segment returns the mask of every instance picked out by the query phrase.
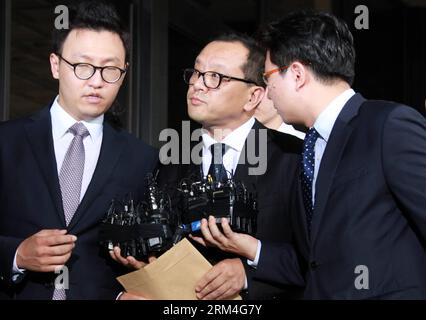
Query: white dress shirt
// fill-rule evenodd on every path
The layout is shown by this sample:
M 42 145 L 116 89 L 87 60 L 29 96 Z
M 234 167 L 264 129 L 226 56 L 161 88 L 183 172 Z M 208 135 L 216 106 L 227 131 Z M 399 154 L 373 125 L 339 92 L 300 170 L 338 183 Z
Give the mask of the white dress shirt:
M 315 160 L 314 175 L 312 188 L 313 200 L 313 204 L 315 201 L 315 186 L 322 158 L 328 141 L 332 130 L 337 119 L 337 118 L 345 105 L 355 93 L 352 89 L 348 89 L 334 99 L 320 114 L 316 120 L 313 126 L 319 134 L 319 138 L 317 140 L 315 146 Z
M 282 123 L 278 129 L 276 130 L 278 131 L 292 135 L 302 140 L 304 140 L 305 136 L 305 133 L 297 130 L 291 125 L 287 124 L 284 122 L 282 122 Z
M 233 173 L 234 175 L 240 158 L 241 152 L 244 147 L 245 142 L 256 120 L 252 117 L 245 123 L 233 131 L 229 134 L 221 141 L 216 141 L 207 131 L 203 129 L 202 138 L 203 142 L 202 157 L 203 172 L 204 176 L 207 176 L 212 160 L 212 156 L 210 148 L 213 144 L 221 142 L 225 144 L 229 147 L 223 156 L 223 164 L 226 170 L 229 178 Z
M 103 127 L 104 115 L 102 115 L 90 121 L 81 121 L 89 131 L 89 135 L 85 137 L 83 141 L 85 152 L 85 159 L 80 198 L 81 202 L 93 176 L 99 157 L 102 143 L 103 133 Z M 61 167 L 70 144 L 74 137 L 73 133 L 67 132 L 69 128 L 73 126 L 77 121 L 62 108 L 59 103 L 57 96 L 50 110 L 51 117 L 53 142 L 58 174 L 59 175 Z M 19 283 L 20 275 L 24 274 L 25 269 L 19 269 L 16 262 L 16 251 L 13 263 L 13 275 L 12 280 Z

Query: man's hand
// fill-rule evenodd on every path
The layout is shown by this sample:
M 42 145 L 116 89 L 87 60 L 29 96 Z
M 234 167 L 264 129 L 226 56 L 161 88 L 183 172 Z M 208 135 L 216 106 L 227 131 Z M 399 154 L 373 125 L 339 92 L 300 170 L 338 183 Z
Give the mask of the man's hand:
M 197 284 L 195 288 L 197 298 L 201 300 L 224 300 L 232 298 L 244 288 L 246 276 L 244 267 L 240 259 L 236 258 L 237 259 L 227 259 L 220 262 L 207 272 Z
M 74 248 L 77 237 L 73 235 L 68 235 L 66 230 L 43 230 L 26 239 L 18 246 L 16 260 L 18 268 L 39 272 L 53 272 L 58 268 L 62 268 L 69 259 Z
M 190 235 L 190 238 L 199 243 L 205 246 L 214 246 L 219 248 L 224 251 L 234 253 L 247 258 L 250 260 L 254 260 L 256 256 L 258 240 L 250 235 L 238 233 L 232 231 L 228 221 L 226 218 L 222 218 L 221 222 L 223 234 L 216 225 L 216 219 L 210 215 L 208 223 L 206 219 L 202 219 L 201 226 L 201 230 L 203 237 L 197 237 Z
M 116 262 L 120 263 L 125 266 L 131 268 L 138 270 L 144 267 L 147 263 L 138 260 L 131 256 L 129 256 L 125 258 L 121 255 L 121 251 L 119 247 L 116 246 L 110 253 L 111 258 L 115 260 Z M 150 256 L 148 259 L 149 263 L 150 263 L 156 260 L 155 256 Z

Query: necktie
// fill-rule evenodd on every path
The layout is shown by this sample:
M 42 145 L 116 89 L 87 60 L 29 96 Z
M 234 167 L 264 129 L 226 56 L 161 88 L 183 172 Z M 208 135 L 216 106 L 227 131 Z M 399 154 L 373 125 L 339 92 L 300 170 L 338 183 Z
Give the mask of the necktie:
M 227 149 L 225 144 L 221 143 L 216 143 L 212 145 L 211 145 L 210 149 L 212 156 L 212 161 L 209 170 L 208 175 L 210 175 L 213 177 L 214 181 L 223 182 L 227 180 L 227 173 L 225 168 L 223 164 L 223 155 L 226 153 Z
M 304 140 L 303 150 L 302 167 L 301 178 L 302 184 L 303 200 L 305 208 L 306 214 L 307 223 L 309 234 L 311 227 L 311 223 L 314 209 L 312 188 L 313 184 L 315 163 L 315 145 L 317 138 L 318 140 L 319 135 L 315 128 L 311 128 L 308 132 Z
M 70 144 L 66 154 L 60 171 L 59 178 L 66 224 L 68 226 L 80 203 L 81 189 L 85 159 L 85 151 L 83 141 L 84 138 L 89 135 L 87 128 L 81 123 L 76 123 L 67 131 L 72 133 L 74 137 Z M 66 300 L 66 294 L 65 289 L 59 289 L 55 288 L 52 300 Z

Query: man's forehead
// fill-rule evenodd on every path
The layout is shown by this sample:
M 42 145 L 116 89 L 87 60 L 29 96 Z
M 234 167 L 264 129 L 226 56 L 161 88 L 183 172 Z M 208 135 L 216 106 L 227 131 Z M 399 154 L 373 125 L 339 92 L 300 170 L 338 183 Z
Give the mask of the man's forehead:
M 196 65 L 208 65 L 209 68 L 230 69 L 239 68 L 247 62 L 248 51 L 245 47 L 238 43 L 212 42 L 205 47 L 200 53 L 196 59 L 195 62 Z
M 225 58 L 219 56 L 215 56 L 209 57 L 198 56 L 195 61 L 196 66 L 197 65 L 204 65 L 208 64 L 210 66 L 208 67 L 228 68 L 232 66 L 232 64 Z
M 248 50 L 242 43 L 238 42 L 213 41 L 209 43 L 204 47 L 200 53 L 200 55 L 211 53 L 213 53 L 219 56 L 223 56 L 226 57 L 230 55 L 233 55 L 238 54 L 241 56 L 247 56 L 248 52 Z
M 81 58 L 91 60 L 93 59 L 105 61 L 121 61 L 125 55 L 125 48 L 118 34 L 104 30 L 98 31 L 87 29 L 74 29 L 69 34 L 63 44 L 63 51 L 76 58 Z

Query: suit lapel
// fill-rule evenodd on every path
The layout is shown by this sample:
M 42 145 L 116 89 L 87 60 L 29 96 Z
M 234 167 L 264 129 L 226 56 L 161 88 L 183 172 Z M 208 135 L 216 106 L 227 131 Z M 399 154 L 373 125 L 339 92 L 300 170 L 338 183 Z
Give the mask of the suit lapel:
M 50 112 L 50 107 L 47 107 L 32 117 L 32 122 L 25 125 L 26 134 L 33 153 L 41 171 L 53 202 L 58 216 L 63 226 L 66 226 L 62 203 L 62 199 L 60 189 L 55 155 L 53 142 Z
M 297 207 L 296 213 L 294 216 L 294 220 L 298 222 L 294 225 L 295 230 L 300 230 L 300 232 L 296 231 L 295 233 L 297 233 L 296 237 L 302 240 L 305 257 L 309 251 L 310 244 L 310 240 L 307 223 L 302 191 L 300 182 L 297 185 L 297 190 L 294 191 L 297 193 L 297 198 L 295 206 Z
M 87 190 L 81 202 L 68 227 L 70 231 L 84 215 L 89 207 L 96 198 L 99 193 L 108 180 L 110 175 L 120 158 L 127 143 L 126 139 L 106 123 L 104 123 L 103 136 L 101 150 L 95 171 Z
M 254 175 L 249 173 L 249 169 L 254 167 L 258 164 L 251 164 L 248 160 L 248 152 L 253 153 L 253 148 L 252 144 L 254 143 L 254 155 L 259 156 L 259 152 L 260 129 L 268 130 L 256 120 L 245 141 L 240 157 L 239 162 L 234 173 L 234 177 L 235 181 L 239 181 L 243 182 L 250 189 L 256 189 L 258 177 L 258 175 Z M 270 148 L 267 148 L 267 163 L 269 163 L 269 159 L 271 155 L 271 151 Z M 269 146 L 270 137 L 267 134 L 267 145 Z
M 251 130 L 249 134 L 252 138 L 247 138 L 240 156 L 239 163 L 234 173 L 234 177 L 236 181 L 244 181 L 245 185 L 256 183 L 258 177 L 254 175 L 249 175 L 248 169 L 255 166 L 249 163 L 247 157 L 247 145 L 249 141 L 255 141 L 255 154 L 258 155 L 259 151 L 259 129 L 267 129 L 257 121 L 256 121 Z M 202 165 L 193 164 L 192 160 L 189 165 L 185 166 L 185 168 L 182 173 L 184 177 L 189 177 L 193 176 L 197 179 L 203 178 L 203 174 Z M 199 142 L 203 143 L 200 136 L 200 141 L 192 142 L 191 147 L 191 151 Z M 270 151 L 268 148 L 268 161 L 270 156 Z M 268 134 L 268 144 L 270 138 Z
M 320 228 L 320 224 L 323 217 L 332 184 L 334 180 L 335 174 L 343 154 L 344 149 L 353 130 L 353 127 L 349 124 L 352 119 L 357 116 L 360 107 L 365 100 L 360 94 L 356 94 L 345 105 L 338 117 L 334 125 L 327 144 L 324 154 L 322 158 L 315 188 L 315 204 L 312 223 L 312 243 L 315 243 L 315 239 Z
M 204 177 L 203 169 L 202 160 L 200 165 L 193 162 L 192 157 L 191 160 L 189 164 L 184 166 L 178 166 L 183 168 L 181 172 L 183 177 L 188 178 L 190 177 L 196 180 L 200 180 Z M 202 146 L 202 136 L 200 136 L 198 141 L 192 141 L 190 146 L 191 158 L 194 151 L 194 149 L 197 147 L 201 144 Z M 202 149 L 201 149 L 199 154 L 200 158 L 201 159 L 202 159 Z

